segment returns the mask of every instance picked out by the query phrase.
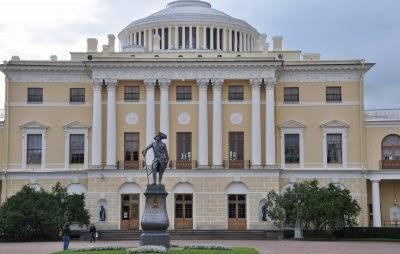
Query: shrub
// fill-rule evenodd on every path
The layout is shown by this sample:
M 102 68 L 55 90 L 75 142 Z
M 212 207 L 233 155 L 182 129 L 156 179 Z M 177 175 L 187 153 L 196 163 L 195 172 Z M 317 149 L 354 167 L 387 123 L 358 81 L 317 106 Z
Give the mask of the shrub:
M 232 248 L 224 246 L 225 245 L 213 244 L 196 244 L 194 245 L 190 245 L 184 246 L 184 249 L 190 249 L 207 250 L 232 250 Z
M 73 249 L 73 250 L 77 252 L 83 252 L 100 251 L 107 251 L 118 250 L 122 250 L 127 249 L 123 246 L 98 246 L 100 247 L 94 246 L 90 246 L 92 247 L 88 247 Z
M 135 248 L 130 248 L 126 250 L 127 254 L 145 253 L 167 253 L 167 249 L 165 247 L 161 246 L 143 246 Z

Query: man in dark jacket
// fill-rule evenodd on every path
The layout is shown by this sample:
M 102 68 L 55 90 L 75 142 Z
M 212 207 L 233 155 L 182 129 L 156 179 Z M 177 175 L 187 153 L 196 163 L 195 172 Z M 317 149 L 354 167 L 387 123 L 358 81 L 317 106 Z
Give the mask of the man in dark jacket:
M 90 243 L 91 243 L 93 242 L 91 241 L 96 242 L 96 235 L 97 231 L 95 226 L 93 225 L 95 224 L 91 224 L 89 232 L 90 232 Z
M 62 229 L 63 241 L 63 249 L 66 250 L 69 248 L 70 234 L 70 226 L 67 222 Z

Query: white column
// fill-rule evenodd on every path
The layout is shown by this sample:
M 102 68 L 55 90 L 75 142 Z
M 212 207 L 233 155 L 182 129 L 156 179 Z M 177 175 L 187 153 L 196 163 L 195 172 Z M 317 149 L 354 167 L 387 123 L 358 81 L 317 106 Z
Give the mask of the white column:
M 93 125 L 92 134 L 92 168 L 100 168 L 102 165 L 102 91 L 103 79 L 93 79 L 93 111 L 92 116 L 93 114 L 92 127 Z
M 162 29 L 161 36 L 161 49 L 164 50 L 165 48 L 165 29 L 164 27 L 160 28 Z
M 175 39 L 174 43 L 175 45 L 175 49 L 179 49 L 179 30 L 178 26 L 175 26 Z
M 243 39 L 244 44 L 243 49 L 244 47 L 244 52 L 247 52 L 247 34 L 245 33 L 243 33 L 244 37 L 244 41 Z
M 196 26 L 196 49 L 199 49 L 200 47 L 200 35 L 199 26 Z
M 170 80 L 164 79 L 160 80 L 158 80 L 158 81 L 160 88 L 160 131 L 165 134 L 167 135 L 168 139 L 164 140 L 163 140 L 169 150 L 169 138 L 170 140 L 169 131 L 169 90 Z
M 155 90 L 156 80 L 144 80 L 145 85 L 146 89 L 146 145 L 147 145 L 151 144 L 154 140 L 155 132 Z M 148 152 L 146 158 L 146 164 L 151 166 L 154 156 L 153 152 Z
M 192 43 L 193 45 L 193 39 L 192 41 L 193 37 L 192 30 L 192 26 L 189 26 L 189 49 L 193 49 Z
M 217 28 L 217 48 L 215 49 L 220 50 L 221 50 L 220 45 L 220 39 L 221 41 L 220 34 L 220 30 L 221 29 Z
M 229 34 L 228 35 L 229 40 L 228 43 L 228 51 L 231 52 L 232 52 L 232 39 L 233 41 L 232 35 L 232 31 L 230 28 L 228 31 Z
M 381 227 L 381 218 L 380 191 L 380 180 L 371 180 L 372 188 L 372 199 L 373 205 L 372 203 L 373 221 L 373 227 Z
M 210 27 L 210 49 L 213 50 L 214 50 L 214 27 Z
M 207 27 L 204 26 L 203 29 L 203 49 L 207 49 Z
M 185 28 L 183 25 L 182 30 L 182 49 L 186 49 L 186 44 L 185 43 L 186 39 Z
M 223 163 L 222 158 L 222 104 L 221 91 L 224 81 L 223 79 L 212 79 L 213 93 L 213 149 L 213 167 L 222 167 Z
M 198 141 L 199 146 L 198 147 L 198 162 L 199 168 L 208 168 L 209 163 L 208 160 L 208 109 L 207 88 L 209 83 L 209 79 L 201 79 L 197 80 L 199 88 L 199 112 Z
M 167 47 L 168 45 L 167 49 L 171 49 L 172 43 L 172 28 L 170 27 L 168 27 L 168 43 Z
M 227 29 L 224 28 L 223 31 L 223 39 L 222 37 L 223 43 L 222 42 L 223 47 L 222 50 L 226 52 L 227 50 L 227 39 L 229 36 L 227 38 Z
M 234 35 L 233 33 L 234 37 L 233 35 L 234 46 L 233 48 L 234 50 L 232 51 L 236 52 L 237 50 L 237 39 L 238 41 L 237 35 L 237 31 L 233 31 Z
M 239 51 L 242 52 L 243 50 L 243 33 L 241 32 L 239 32 Z
M 144 36 L 144 45 L 142 45 L 146 48 L 148 48 L 147 32 L 147 31 L 148 30 L 144 30 L 143 32 Z
M 133 45 L 137 45 L 137 44 L 136 41 L 137 43 L 136 36 L 137 35 L 136 32 L 133 33 L 133 38 L 134 42 Z
M 139 36 L 138 37 L 139 43 L 138 44 L 142 46 L 143 46 L 141 43 L 141 31 L 139 31 Z
M 276 166 L 275 151 L 275 94 L 274 96 L 275 90 L 276 81 L 273 77 L 273 79 L 265 80 L 266 96 L 266 166 Z
M 117 79 L 105 79 L 105 83 L 107 87 L 107 159 L 106 164 L 108 168 L 115 168 L 117 163 L 116 162 L 116 93 Z
M 252 88 L 252 121 L 251 144 L 251 153 L 252 157 L 251 160 L 252 168 L 261 168 L 261 125 L 260 102 L 260 86 L 262 83 L 262 79 L 251 79 L 250 84 Z
M 148 47 L 150 52 L 154 51 L 153 50 L 153 38 L 154 34 L 153 33 L 153 29 L 150 29 L 149 32 L 149 47 Z

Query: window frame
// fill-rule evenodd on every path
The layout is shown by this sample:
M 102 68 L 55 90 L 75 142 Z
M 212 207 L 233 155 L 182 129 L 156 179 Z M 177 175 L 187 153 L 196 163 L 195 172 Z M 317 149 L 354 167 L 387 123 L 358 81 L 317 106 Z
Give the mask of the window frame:
M 176 135 L 177 142 L 176 146 L 177 152 L 177 161 L 192 161 L 193 157 L 192 146 L 192 140 L 193 142 L 192 136 L 192 132 L 177 132 Z M 189 151 L 187 151 L 187 147 L 188 149 L 186 142 L 190 142 L 189 149 Z M 187 158 L 179 158 L 179 156 L 185 154 Z M 182 151 L 182 152 L 180 151 L 181 149 Z
M 288 134 L 284 134 L 284 144 L 285 160 L 285 164 L 300 164 L 300 134 L 296 133 L 286 133 Z M 293 137 L 296 136 L 297 138 L 297 147 L 289 147 L 288 149 L 289 143 L 288 145 L 289 140 L 289 137 Z M 293 151 L 297 152 L 297 154 L 288 154 L 288 152 L 289 148 L 292 152 Z
M 88 134 L 90 126 L 87 125 L 79 122 L 73 122 L 64 126 L 65 142 L 64 141 L 65 146 L 64 151 L 64 166 L 65 170 L 76 169 L 76 167 L 83 167 L 84 169 L 88 169 L 89 167 L 89 158 L 88 160 L 89 147 Z M 70 161 L 70 135 L 72 134 L 77 134 L 84 135 L 84 160 L 82 164 L 72 164 Z
M 334 164 L 328 163 L 327 156 L 328 151 L 327 148 L 327 134 L 342 134 L 342 162 L 341 167 L 345 169 L 346 168 L 348 167 L 348 161 L 347 146 L 348 148 L 347 139 L 347 134 L 349 126 L 345 123 L 338 121 L 335 120 L 330 122 L 320 125 L 323 130 L 323 155 L 322 153 L 323 159 L 323 166 L 324 168 L 328 168 L 328 166 L 333 166 L 333 168 L 338 168 L 338 164 Z
M 342 97 L 342 87 L 340 86 L 329 86 L 327 87 L 326 88 L 326 102 L 329 103 L 341 103 L 343 98 Z M 332 90 L 332 92 L 327 91 L 329 90 Z M 337 90 L 339 90 L 339 93 L 337 93 Z
M 42 143 L 43 141 L 42 134 L 38 133 L 28 133 L 26 137 L 27 140 L 26 145 L 26 164 L 29 165 L 39 165 L 42 163 L 43 151 L 43 147 Z M 40 143 L 40 148 L 38 147 L 33 148 L 29 148 L 29 146 L 31 142 L 29 142 L 30 137 L 34 137 L 32 136 L 39 137 Z M 37 162 L 30 162 L 30 160 L 34 159 L 34 156 L 32 156 L 35 152 L 30 153 L 30 150 L 31 151 L 40 151 L 39 158 Z M 31 157 L 30 154 L 31 154 L 32 154 Z
M 245 159 L 245 151 L 244 147 L 245 143 L 244 132 L 229 132 L 228 135 L 228 151 L 229 161 L 244 161 Z M 236 153 L 235 157 L 233 154 L 230 154 L 234 152 L 234 149 Z M 243 147 L 240 147 L 240 143 L 241 145 Z M 241 137 L 238 136 L 242 135 L 241 136 Z M 231 147 L 233 146 L 234 148 Z M 237 151 L 240 150 L 242 151 Z M 239 153 L 241 152 L 242 154 Z
M 284 103 L 289 104 L 295 104 L 300 102 L 300 100 L 299 87 L 284 87 Z M 297 91 L 297 93 L 293 93 L 287 94 L 286 92 L 288 91 Z
M 28 87 L 27 90 L 27 103 L 30 104 L 43 104 L 43 88 L 39 87 Z M 41 91 L 41 94 L 30 94 L 30 91 Z M 34 99 L 32 98 L 36 98 L 36 99 Z M 37 99 L 37 98 L 41 98 L 39 99 Z
M 304 168 L 304 136 L 305 126 L 295 121 L 290 121 L 285 123 L 280 126 L 281 130 L 281 162 L 281 167 L 284 169 L 288 168 L 285 159 L 285 135 L 288 134 L 298 134 L 299 136 L 299 163 L 295 164 L 287 164 L 293 167 L 298 165 L 300 169 Z
M 326 138 L 327 148 L 326 146 L 327 151 L 326 160 L 327 158 L 327 163 L 332 165 L 337 164 L 342 164 L 343 162 L 343 134 L 341 133 L 328 133 L 326 134 Z M 331 160 L 334 159 L 329 156 L 333 153 L 329 151 L 331 148 L 329 143 L 330 139 L 332 136 L 340 137 L 337 139 L 340 140 L 340 144 L 339 142 L 340 147 L 335 147 L 334 150 L 336 151 L 332 152 L 336 154 L 335 160 Z M 340 153 L 336 152 L 340 149 Z
M 85 134 L 70 133 L 69 136 L 69 164 L 72 165 L 79 165 L 84 164 L 85 156 Z M 72 137 L 78 137 L 83 140 L 80 140 L 78 141 L 83 142 L 83 147 L 78 148 L 80 149 L 74 148 L 73 150 L 71 143 Z M 76 155 L 79 151 L 80 155 Z M 75 155 L 72 153 L 74 150 L 75 154 Z
M 176 86 L 176 101 L 192 101 L 192 86 L 188 85 L 178 85 L 180 86 Z M 182 92 L 178 90 L 180 89 L 187 89 L 187 88 L 191 91 L 189 92 Z
M 228 100 L 231 101 L 243 101 L 244 99 L 244 89 L 243 85 L 230 85 L 228 88 Z M 241 88 L 241 91 L 231 91 L 236 89 L 240 90 L 239 88 Z
M 129 102 L 135 102 L 140 101 L 140 86 L 125 86 L 124 89 L 124 101 Z M 131 89 L 131 88 L 135 90 L 136 88 L 137 90 L 137 92 L 128 92 L 127 90 Z M 128 95 L 132 95 L 133 98 L 132 99 L 128 98 Z
M 125 132 L 124 135 L 124 161 L 127 162 L 127 161 L 132 162 L 139 162 L 140 160 L 140 133 L 138 132 Z M 127 160 L 127 145 L 128 147 L 131 143 L 132 147 L 132 150 L 129 155 L 131 157 L 130 160 Z M 137 152 L 137 157 L 133 148 L 135 143 L 137 143 L 137 146 L 138 148 L 136 152 Z M 132 139 L 127 140 L 128 135 L 132 135 Z
M 70 98 L 69 102 L 72 104 L 84 104 L 86 100 L 86 93 L 85 88 L 70 88 Z M 76 91 L 74 90 L 79 91 L 83 91 L 83 95 L 81 94 L 73 94 L 73 91 Z M 79 98 L 78 100 L 73 100 L 74 96 L 75 98 Z M 82 99 L 83 97 L 83 101 Z

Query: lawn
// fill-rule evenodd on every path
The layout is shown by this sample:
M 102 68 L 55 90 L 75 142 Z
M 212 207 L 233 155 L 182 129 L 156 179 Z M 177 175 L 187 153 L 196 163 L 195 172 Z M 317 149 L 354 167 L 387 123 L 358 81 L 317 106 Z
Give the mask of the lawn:
M 167 253 L 170 254 L 255 254 L 259 253 L 254 249 L 250 248 L 234 248 L 234 249 L 230 251 L 222 250 L 177 250 L 172 249 Z M 103 251 L 99 251 L 79 252 L 71 250 L 70 251 L 58 252 L 53 254 L 68 254 L 79 253 L 98 254 L 126 254 L 125 250 Z

